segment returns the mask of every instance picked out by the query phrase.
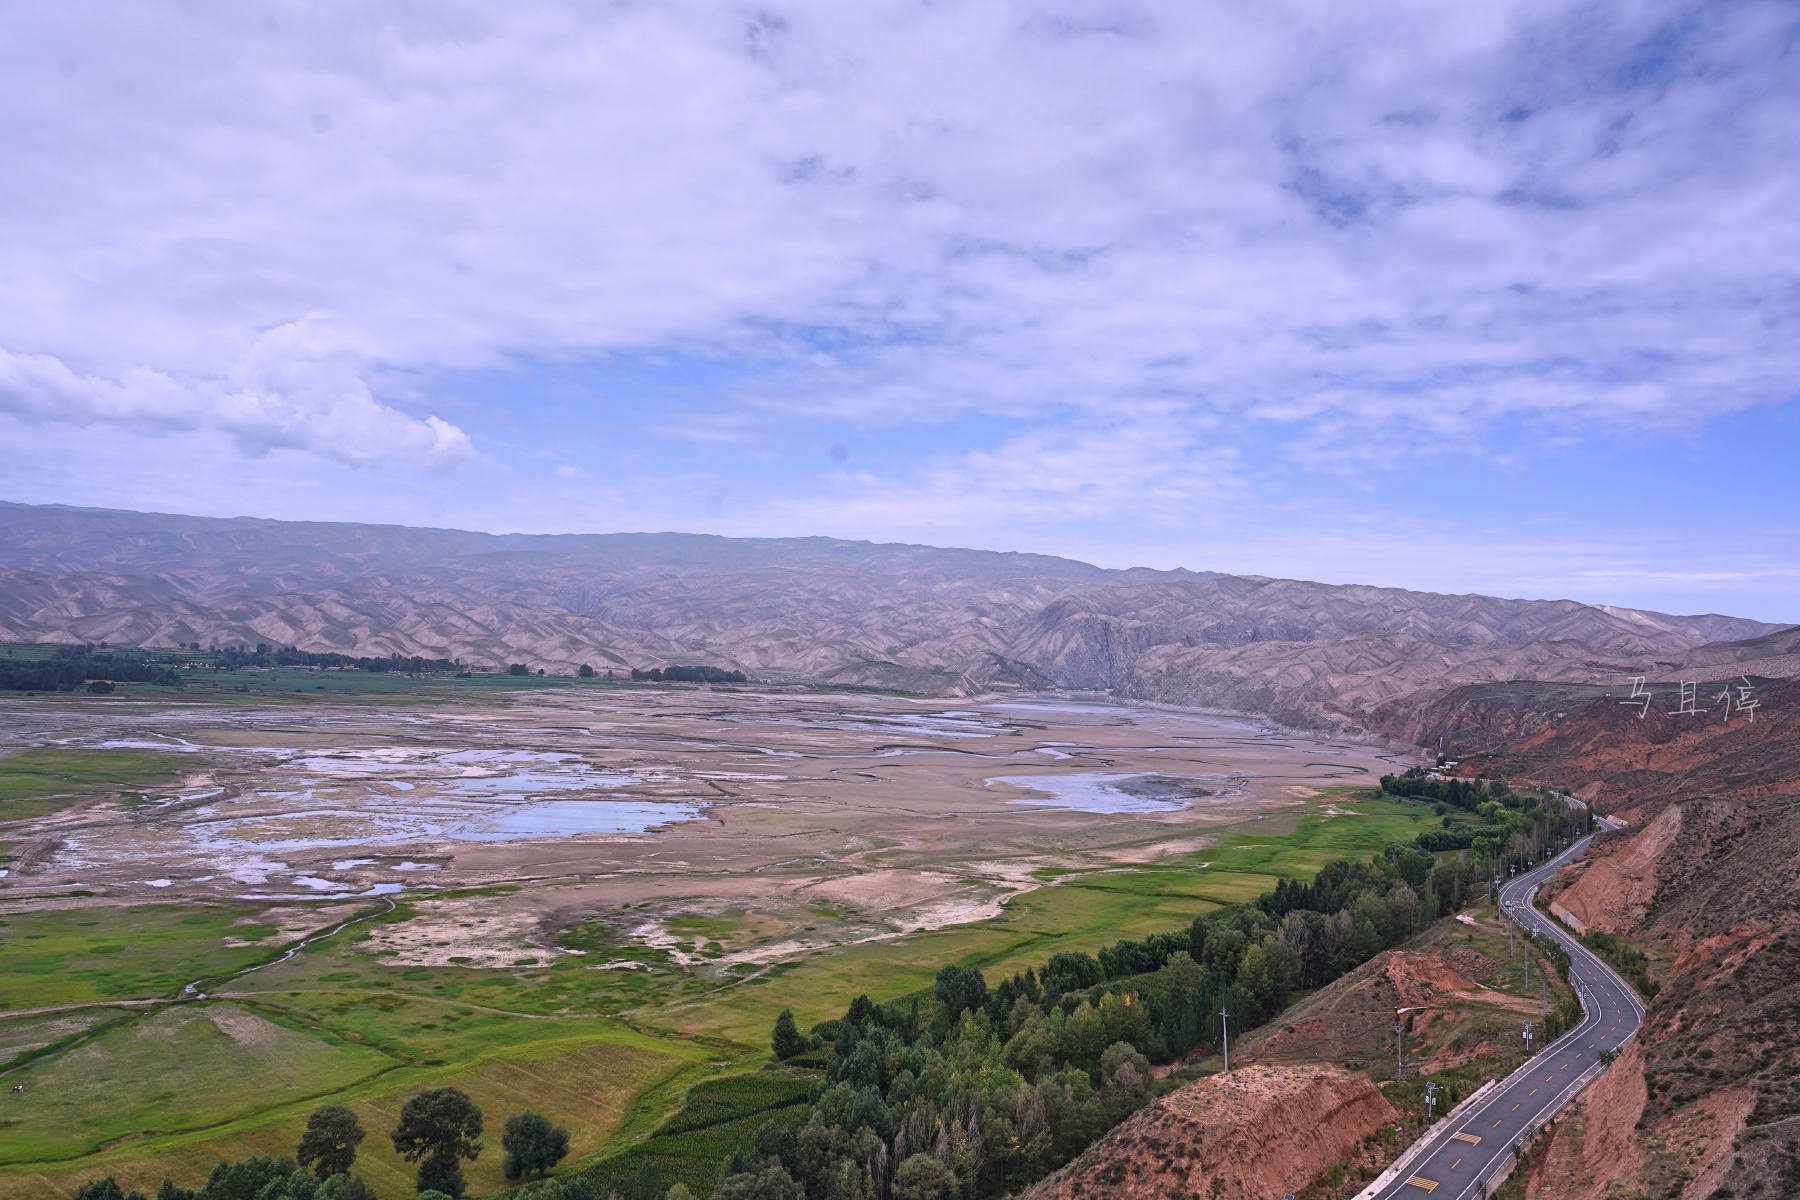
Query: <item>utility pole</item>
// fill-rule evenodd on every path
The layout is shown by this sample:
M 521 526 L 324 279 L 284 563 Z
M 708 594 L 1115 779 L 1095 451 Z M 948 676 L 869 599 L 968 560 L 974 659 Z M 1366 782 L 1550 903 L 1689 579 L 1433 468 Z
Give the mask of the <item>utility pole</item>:
M 1434 1081 L 1429 1081 L 1425 1087 L 1425 1102 L 1427 1109 L 1427 1124 L 1430 1125 L 1434 1119 L 1433 1109 L 1436 1101 L 1436 1094 L 1440 1089 L 1438 1084 Z
M 1396 1079 L 1403 1078 L 1404 1070 L 1404 1025 L 1405 1015 L 1413 1012 L 1420 1011 L 1429 1006 L 1400 1007 L 1395 1010 L 1397 1038 L 1397 1058 Z
M 1224 1068 L 1226 1080 L 1225 1087 L 1226 1095 L 1230 1096 L 1231 1078 L 1230 1074 L 1229 1057 L 1228 1010 L 1223 1007 L 1220 1011 L 1222 1034 L 1222 1042 L 1224 1058 Z
M 1523 1038 L 1525 1042 L 1527 1056 L 1529 1057 L 1531 1053 L 1531 1044 L 1535 1031 L 1535 1023 L 1526 1019 L 1523 1023 Z

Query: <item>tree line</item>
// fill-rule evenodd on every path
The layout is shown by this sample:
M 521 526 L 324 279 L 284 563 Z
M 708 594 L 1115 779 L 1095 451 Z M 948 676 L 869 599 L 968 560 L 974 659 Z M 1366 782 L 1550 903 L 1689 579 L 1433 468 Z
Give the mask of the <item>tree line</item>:
M 354 656 L 333 652 L 308 652 L 289 647 L 276 647 L 266 643 L 259 643 L 252 649 L 229 645 L 214 651 L 216 669 L 235 670 L 251 667 L 295 666 L 321 668 L 353 669 L 377 673 L 442 674 L 461 670 L 461 663 L 447 659 L 406 656 L 395 653 L 384 656 Z
M 1422 831 L 1415 840 L 1420 848 L 1433 852 L 1468 850 L 1481 870 L 1498 873 L 1539 860 L 1553 843 L 1593 830 L 1592 810 L 1573 807 L 1556 795 L 1532 795 L 1514 791 L 1505 780 L 1433 778 L 1417 767 L 1399 775 L 1384 775 L 1379 780 L 1382 792 L 1399 797 L 1433 801 L 1443 822 L 1441 829 Z M 1479 816 L 1483 823 L 1473 826 L 1455 819 L 1452 808 Z
M 721 683 L 748 683 L 748 676 L 742 670 L 726 669 L 708 665 L 694 666 L 677 666 L 646 669 L 632 669 L 631 678 L 636 681 L 655 681 Z
M 1396 842 L 1370 861 L 1332 861 L 1307 881 L 1286 881 L 1258 900 L 1196 917 L 1184 930 L 1118 941 L 1094 955 L 1066 950 L 991 987 L 979 969 L 949 964 L 938 971 L 932 991 L 880 1004 L 858 995 L 843 1015 L 802 1034 L 786 1011 L 777 1019 L 771 1046 L 781 1059 L 823 1057 L 824 1075 L 799 1123 L 766 1123 L 730 1161 L 713 1200 L 980 1200 L 1020 1190 L 1067 1162 L 1155 1095 L 1153 1066 L 1219 1047 L 1219 1009 L 1227 1009 L 1235 1033 L 1277 1015 L 1298 990 L 1319 987 L 1414 933 L 1479 889 L 1480 876 L 1463 855 L 1441 861 L 1415 845 Z
M 351 1108 L 328 1104 L 313 1110 L 293 1156 L 254 1156 L 234 1163 L 218 1162 L 200 1188 L 189 1190 L 164 1179 L 155 1200 L 378 1200 L 372 1188 L 350 1173 L 366 1133 Z M 460 1164 L 480 1156 L 484 1124 L 482 1112 L 460 1088 L 424 1089 L 405 1102 L 389 1140 L 403 1160 L 418 1164 L 415 1179 L 418 1200 L 456 1200 L 467 1188 Z M 510 1181 L 541 1177 L 568 1154 L 570 1139 L 568 1130 L 534 1111 L 508 1115 L 502 1131 L 502 1174 Z M 140 1191 L 124 1192 L 111 1176 L 88 1182 L 75 1193 L 74 1200 L 147 1200 Z M 585 1180 L 578 1180 L 533 1200 L 598 1200 Z
M 89 646 L 60 646 L 51 658 L 35 660 L 0 658 L 0 690 L 31 691 L 73 691 L 93 683 L 136 682 L 181 688 L 183 682 L 180 673 L 145 654 L 99 650 Z

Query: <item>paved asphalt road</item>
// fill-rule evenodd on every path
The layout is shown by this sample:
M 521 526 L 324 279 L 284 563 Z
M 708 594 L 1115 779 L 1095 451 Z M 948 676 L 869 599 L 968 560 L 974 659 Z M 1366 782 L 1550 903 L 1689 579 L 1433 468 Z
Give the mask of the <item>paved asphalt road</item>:
M 1632 987 L 1564 930 L 1535 910 L 1530 902 L 1538 886 L 1559 867 L 1581 852 L 1588 839 L 1582 838 L 1561 855 L 1502 886 L 1500 899 L 1508 912 L 1524 927 L 1555 937 L 1571 954 L 1571 977 L 1581 997 L 1585 1016 L 1580 1024 L 1530 1060 L 1530 1070 L 1522 1070 L 1451 1124 L 1438 1123 L 1436 1144 L 1377 1195 L 1412 1200 L 1469 1200 L 1503 1157 L 1511 1154 L 1513 1141 L 1528 1126 L 1540 1124 L 1603 1051 L 1619 1048 L 1638 1026 L 1644 1011 Z

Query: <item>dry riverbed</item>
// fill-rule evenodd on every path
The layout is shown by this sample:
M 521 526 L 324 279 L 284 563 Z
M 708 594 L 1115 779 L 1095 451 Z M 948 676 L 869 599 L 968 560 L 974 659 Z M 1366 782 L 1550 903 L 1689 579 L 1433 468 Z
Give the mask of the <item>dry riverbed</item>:
M 556 956 L 555 927 L 629 905 L 639 937 L 677 953 L 755 961 L 805 943 L 793 926 L 830 916 L 865 938 L 982 920 L 1056 870 L 1145 861 L 1205 847 L 1208 831 L 1294 806 L 1323 786 L 1365 781 L 1391 764 L 1367 746 L 1306 740 L 1247 721 L 1069 701 L 1006 700 L 957 706 L 887 697 L 566 688 L 438 707 L 222 708 L 210 705 L 34 706 L 6 725 L 20 745 L 167 750 L 194 759 L 179 785 L 139 798 L 82 803 L 8 833 L 44 847 L 2 883 L 12 904 L 83 890 L 111 900 L 206 896 L 288 904 L 516 883 L 540 885 L 470 906 L 433 905 L 435 930 L 413 923 L 383 934 L 396 961 L 510 963 L 534 951 Z M 664 918 L 724 916 L 711 939 L 662 929 Z

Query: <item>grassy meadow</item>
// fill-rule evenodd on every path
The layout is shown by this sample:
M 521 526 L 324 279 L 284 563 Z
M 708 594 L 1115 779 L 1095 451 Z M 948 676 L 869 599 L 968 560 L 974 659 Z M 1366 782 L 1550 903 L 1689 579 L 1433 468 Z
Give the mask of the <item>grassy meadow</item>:
M 679 964 L 666 950 L 623 944 L 603 921 L 564 930 L 562 944 L 587 953 L 541 961 L 526 948 L 511 967 L 405 965 L 380 948 L 382 926 L 451 918 L 440 906 L 502 897 L 512 889 L 417 894 L 286 961 L 232 980 L 230 973 L 275 959 L 298 936 L 261 921 L 254 904 L 192 903 L 24 910 L 0 903 L 0 1072 L 24 1093 L 0 1090 L 0 1197 L 65 1198 L 83 1181 L 105 1173 L 151 1194 L 165 1175 L 192 1186 L 216 1160 L 291 1151 L 309 1111 L 324 1101 L 350 1104 L 369 1131 L 357 1167 L 383 1198 L 410 1195 L 412 1170 L 393 1155 L 386 1137 L 405 1098 L 424 1086 L 464 1088 L 487 1113 L 489 1150 L 466 1168 L 472 1195 L 503 1191 L 497 1132 L 507 1113 L 536 1108 L 572 1129 L 572 1165 L 604 1179 L 651 1158 L 704 1195 L 726 1155 L 762 1121 L 801 1111 L 806 1077 L 763 1069 L 774 1015 L 790 1007 L 803 1026 L 839 1013 L 858 992 L 883 1000 L 927 987 L 946 963 L 978 966 L 992 978 L 1040 965 L 1059 949 L 1095 950 L 1117 939 L 1185 928 L 1195 915 L 1259 896 L 1283 876 L 1308 875 L 1329 859 L 1367 854 L 1438 822 L 1429 806 L 1375 797 L 1369 790 L 1332 789 L 1302 805 L 1221 829 L 1204 851 L 1140 865 L 1061 871 L 984 921 L 728 970 Z M 88 795 L 145 785 L 176 756 L 134 754 L 104 763 L 38 758 L 15 770 L 9 804 L 44 799 L 46 783 Z M 704 955 L 782 936 L 780 925 L 747 911 L 670 919 L 669 932 Z M 194 979 L 210 979 L 208 1001 L 139 1007 L 84 1008 L 28 1015 L 23 1010 L 174 998 Z M 809 915 L 826 931 L 844 915 L 823 907 Z
M 124 795 L 128 799 L 135 793 L 174 782 L 180 771 L 200 765 L 190 755 L 144 750 L 103 750 L 33 747 L 0 758 L 0 823 L 38 819 L 84 800 L 106 795 Z

